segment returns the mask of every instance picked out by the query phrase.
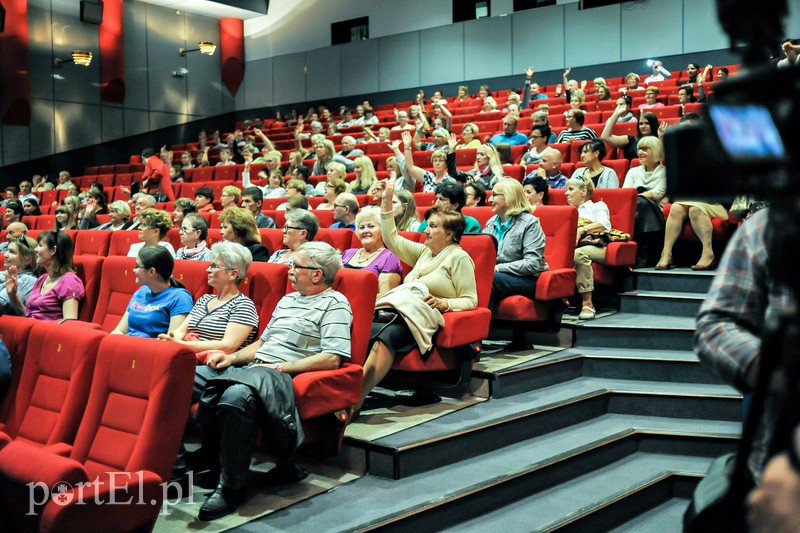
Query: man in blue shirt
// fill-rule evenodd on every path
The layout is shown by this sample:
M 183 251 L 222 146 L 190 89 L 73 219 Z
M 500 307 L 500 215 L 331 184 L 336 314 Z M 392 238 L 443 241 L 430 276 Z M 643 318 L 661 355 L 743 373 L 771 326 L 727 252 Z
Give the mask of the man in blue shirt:
M 355 231 L 355 219 L 359 209 L 357 198 L 351 193 L 344 192 L 339 194 L 334 201 L 334 217 L 335 221 L 330 227 L 334 229 L 350 229 Z
M 499 143 L 507 143 L 512 146 L 517 145 L 527 145 L 528 140 L 526 135 L 517 131 L 518 117 L 514 114 L 508 114 L 503 119 L 503 133 L 493 135 L 490 141 L 490 144 L 495 145 Z

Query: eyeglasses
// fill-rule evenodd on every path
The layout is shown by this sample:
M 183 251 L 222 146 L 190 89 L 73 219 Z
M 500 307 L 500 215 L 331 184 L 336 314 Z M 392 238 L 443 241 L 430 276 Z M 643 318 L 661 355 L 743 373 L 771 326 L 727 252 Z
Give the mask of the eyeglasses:
M 542 135 L 531 135 L 530 138 L 532 140 L 543 138 L 545 137 Z
M 318 267 L 313 267 L 301 265 L 295 264 L 297 263 L 293 263 L 290 265 L 290 269 L 294 269 L 315 270 L 322 270 Z
M 301 231 L 299 230 L 304 230 L 305 228 L 294 226 L 285 225 L 282 229 L 285 231 L 290 230 L 296 230 Z
M 219 265 L 215 263 L 211 263 L 207 268 L 212 271 L 226 270 L 227 271 L 233 270 L 234 269 L 227 268 L 222 265 Z
M 196 231 L 196 228 L 190 227 L 182 227 L 179 229 L 180 233 L 187 233 L 191 231 Z
M 347 207 L 347 206 L 342 204 L 338 204 L 334 203 L 333 206 L 335 208 L 341 208 L 346 209 Z

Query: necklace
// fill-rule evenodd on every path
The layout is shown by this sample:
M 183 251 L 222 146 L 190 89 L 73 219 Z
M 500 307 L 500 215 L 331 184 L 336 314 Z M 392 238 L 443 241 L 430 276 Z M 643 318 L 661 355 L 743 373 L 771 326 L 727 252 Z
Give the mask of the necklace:
M 363 258 L 363 254 L 366 250 L 363 248 L 359 249 L 356 259 L 356 263 L 363 264 L 367 263 L 385 248 L 382 246 L 374 252 L 370 254 L 365 258 Z

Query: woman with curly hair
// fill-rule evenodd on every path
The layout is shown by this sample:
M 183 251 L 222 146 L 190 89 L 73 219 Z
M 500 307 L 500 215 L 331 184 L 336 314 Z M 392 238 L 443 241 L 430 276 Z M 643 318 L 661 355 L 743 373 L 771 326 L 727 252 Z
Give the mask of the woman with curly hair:
M 238 243 L 242 245 L 250 251 L 253 261 L 266 262 L 269 260 L 270 254 L 269 250 L 261 243 L 261 237 L 253 214 L 247 208 L 229 207 L 220 214 L 222 236 L 225 241 Z

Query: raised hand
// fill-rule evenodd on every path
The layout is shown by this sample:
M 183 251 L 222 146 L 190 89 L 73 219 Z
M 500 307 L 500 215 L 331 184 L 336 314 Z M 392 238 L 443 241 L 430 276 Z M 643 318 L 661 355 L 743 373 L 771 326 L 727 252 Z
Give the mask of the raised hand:
M 454 151 L 458 141 L 457 136 L 454 132 L 451 132 L 448 137 L 448 144 L 450 151 Z
M 566 67 L 564 73 L 564 77 L 569 76 L 569 75 L 571 71 L 571 67 Z
M 6 289 L 8 294 L 13 296 L 17 293 L 18 287 L 18 279 L 17 266 L 12 265 L 7 268 L 6 285 Z
M 534 67 L 532 66 L 530 66 L 526 68 L 524 72 L 526 76 L 526 79 L 530 80 L 532 77 L 535 71 Z
M 404 149 L 410 149 L 412 145 L 412 138 L 410 133 L 408 130 L 404 130 L 401 134 L 402 140 L 404 147 Z
M 624 104 L 618 104 L 615 109 L 613 114 L 618 115 L 622 115 L 626 113 L 627 111 L 627 106 Z

